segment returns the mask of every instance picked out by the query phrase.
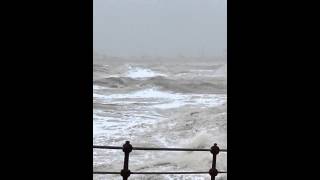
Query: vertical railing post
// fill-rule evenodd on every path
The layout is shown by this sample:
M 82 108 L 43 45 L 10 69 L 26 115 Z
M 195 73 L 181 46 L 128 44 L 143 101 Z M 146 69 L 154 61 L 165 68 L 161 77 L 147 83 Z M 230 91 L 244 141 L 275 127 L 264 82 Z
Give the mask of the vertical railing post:
M 127 180 L 131 173 L 129 169 L 129 154 L 132 150 L 133 148 L 131 144 L 130 145 L 130 141 L 126 141 L 124 145 L 123 144 L 124 160 L 124 165 L 122 170 L 121 171 L 121 175 L 123 178 L 123 180 Z
M 218 172 L 216 168 L 216 157 L 220 150 L 216 143 L 215 143 L 213 147 L 212 145 L 210 152 L 211 152 L 213 156 L 212 163 L 212 167 L 209 171 L 210 177 L 211 175 L 211 180 L 215 180 L 216 175 L 217 177 Z

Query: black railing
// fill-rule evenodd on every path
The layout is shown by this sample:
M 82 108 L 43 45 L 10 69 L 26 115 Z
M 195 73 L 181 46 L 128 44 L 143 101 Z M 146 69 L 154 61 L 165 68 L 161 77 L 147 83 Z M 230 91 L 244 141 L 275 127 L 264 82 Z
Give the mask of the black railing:
M 157 148 L 137 147 L 133 147 L 130 143 L 129 141 L 126 141 L 124 145 L 122 147 L 116 146 L 98 146 L 94 145 L 93 148 L 96 149 L 122 149 L 124 153 L 124 162 L 123 169 L 119 172 L 93 172 L 93 174 L 118 174 L 122 176 L 123 180 L 127 180 L 130 175 L 133 174 L 208 174 L 211 176 L 211 180 L 215 180 L 215 178 L 218 174 L 227 173 L 226 171 L 218 171 L 216 168 L 216 158 L 218 153 L 219 155 L 219 152 L 227 152 L 227 150 L 225 149 L 221 149 L 215 144 L 209 149 L 203 149 L 181 148 Z M 142 150 L 163 151 L 207 151 L 211 152 L 213 158 L 212 159 L 212 166 L 210 170 L 209 171 L 187 172 L 131 172 L 129 169 L 129 155 L 132 150 Z

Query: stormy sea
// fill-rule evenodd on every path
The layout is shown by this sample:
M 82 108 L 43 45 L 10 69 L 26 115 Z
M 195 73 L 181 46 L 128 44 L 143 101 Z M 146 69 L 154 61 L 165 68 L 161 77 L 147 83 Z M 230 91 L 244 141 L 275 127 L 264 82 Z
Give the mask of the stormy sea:
M 209 59 L 200 61 L 180 58 L 179 60 L 170 59 L 164 60 L 154 59 L 132 60 L 107 58 L 103 60 L 96 58 L 93 65 L 93 137 L 94 145 L 122 146 L 127 139 L 133 146 L 146 147 L 208 148 L 217 143 L 220 148 L 227 149 L 227 65 L 225 60 L 213 60 Z M 208 152 L 174 152 L 152 151 L 132 151 L 130 155 L 129 170 L 134 171 L 208 171 L 211 166 L 212 155 Z M 119 150 L 110 150 L 94 149 L 93 156 L 94 162 L 93 167 L 94 171 L 120 171 L 123 167 L 123 152 Z M 204 174 L 202 175 L 130 175 L 129 180 L 181 180 L 210 180 L 210 175 Z M 217 160 L 217 169 L 221 171 L 227 171 L 227 153 L 219 153 Z M 122 180 L 121 175 L 94 175 L 94 180 Z M 219 174 L 216 179 L 227 179 L 227 174 Z

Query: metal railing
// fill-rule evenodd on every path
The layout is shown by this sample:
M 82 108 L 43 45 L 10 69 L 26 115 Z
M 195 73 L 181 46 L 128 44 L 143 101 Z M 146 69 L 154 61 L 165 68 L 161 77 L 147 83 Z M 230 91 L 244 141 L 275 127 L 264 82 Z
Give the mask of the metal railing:
M 216 158 L 220 151 L 221 152 L 227 152 L 227 149 L 221 149 L 215 144 L 209 149 L 203 149 L 181 148 L 159 148 L 137 147 L 133 147 L 130 143 L 129 141 L 126 141 L 124 145 L 122 147 L 116 146 L 100 146 L 94 145 L 93 148 L 96 149 L 121 149 L 124 153 L 124 160 L 123 169 L 119 172 L 93 172 L 93 174 L 118 174 L 122 176 L 123 180 L 127 180 L 130 175 L 133 174 L 208 174 L 211 176 L 211 180 L 215 180 L 215 178 L 218 174 L 227 173 L 226 171 L 218 171 L 216 168 Z M 131 172 L 129 169 L 129 155 L 132 150 L 142 150 L 149 151 L 147 150 L 156 151 L 206 151 L 211 152 L 212 156 L 212 166 L 210 170 L 208 171 L 186 172 Z

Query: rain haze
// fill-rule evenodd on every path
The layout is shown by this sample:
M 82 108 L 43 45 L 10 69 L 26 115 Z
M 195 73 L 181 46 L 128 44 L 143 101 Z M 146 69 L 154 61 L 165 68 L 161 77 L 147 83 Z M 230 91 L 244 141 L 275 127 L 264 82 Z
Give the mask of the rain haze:
M 114 56 L 211 56 L 219 56 L 224 54 L 227 47 L 227 17 L 226 0 L 94 0 L 94 49 L 98 52 Z
M 94 0 L 94 31 L 93 76 L 93 139 L 94 145 L 107 146 L 122 146 L 126 140 L 136 147 L 183 148 L 209 149 L 216 142 L 221 149 L 227 149 L 227 25 L 227 17 L 226 0 Z M 130 154 L 129 167 L 131 172 L 182 172 L 192 172 L 197 171 L 208 172 L 212 165 L 212 154 L 208 152 L 175 152 L 153 151 L 137 151 L 133 150 Z M 93 149 L 93 169 L 97 172 L 120 172 L 123 167 L 123 152 L 118 150 L 104 149 Z M 167 175 L 144 175 L 132 174 L 128 180 L 210 180 L 210 174 Z M 227 155 L 224 151 L 217 156 L 217 170 L 222 171 L 227 171 Z M 120 175 L 100 175 L 94 174 L 93 180 L 118 180 L 122 179 Z M 227 180 L 227 174 L 219 173 L 215 180 Z

